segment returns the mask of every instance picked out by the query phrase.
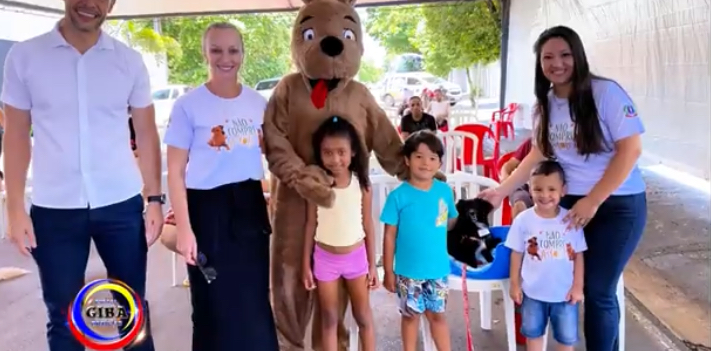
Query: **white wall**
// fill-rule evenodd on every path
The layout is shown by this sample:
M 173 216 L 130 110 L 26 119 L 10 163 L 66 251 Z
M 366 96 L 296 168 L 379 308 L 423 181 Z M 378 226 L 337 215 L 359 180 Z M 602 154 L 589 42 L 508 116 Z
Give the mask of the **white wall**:
M 22 41 L 37 36 L 50 30 L 55 26 L 60 17 L 56 15 L 34 14 L 27 13 L 16 10 L 0 7 L 0 39 L 12 41 Z
M 478 69 L 480 69 L 480 73 L 478 81 L 474 82 L 478 87 L 482 89 L 482 98 L 498 98 L 500 93 L 501 75 L 501 64 L 499 60 L 480 67 L 474 66 L 471 68 L 473 76 L 476 77 L 476 73 L 473 73 Z M 464 91 L 470 91 L 468 80 L 464 69 L 454 69 L 449 76 L 449 80 L 460 85 Z
M 521 117 L 529 115 L 533 97 L 534 56 L 531 50 L 535 39 L 545 28 L 556 25 L 566 25 L 575 29 L 582 37 L 591 66 L 595 73 L 617 80 L 633 97 L 648 130 L 643 137 L 646 157 L 708 179 L 711 172 L 709 161 L 711 157 L 711 106 L 710 102 L 711 84 L 709 2 L 705 0 L 512 0 L 511 6 L 509 50 L 506 101 L 523 103 L 525 112 Z M 524 124 L 531 125 L 530 118 L 525 119 Z

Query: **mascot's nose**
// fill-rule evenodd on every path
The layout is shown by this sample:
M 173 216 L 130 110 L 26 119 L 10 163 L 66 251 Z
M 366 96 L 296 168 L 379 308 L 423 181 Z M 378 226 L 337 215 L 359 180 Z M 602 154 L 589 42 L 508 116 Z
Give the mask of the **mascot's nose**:
M 332 36 L 327 36 L 321 40 L 320 45 L 322 52 L 331 57 L 339 56 L 343 51 L 344 47 L 342 41 L 336 37 Z

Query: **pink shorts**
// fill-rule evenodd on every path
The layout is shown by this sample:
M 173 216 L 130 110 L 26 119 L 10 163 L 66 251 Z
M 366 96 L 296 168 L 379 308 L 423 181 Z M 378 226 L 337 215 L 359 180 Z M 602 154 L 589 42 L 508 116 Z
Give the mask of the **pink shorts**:
M 336 280 L 342 277 L 348 280 L 357 278 L 367 274 L 369 269 L 365 244 L 348 253 L 344 254 L 336 254 L 328 252 L 317 245 L 315 245 L 313 257 L 313 270 L 314 278 L 318 281 L 328 282 Z

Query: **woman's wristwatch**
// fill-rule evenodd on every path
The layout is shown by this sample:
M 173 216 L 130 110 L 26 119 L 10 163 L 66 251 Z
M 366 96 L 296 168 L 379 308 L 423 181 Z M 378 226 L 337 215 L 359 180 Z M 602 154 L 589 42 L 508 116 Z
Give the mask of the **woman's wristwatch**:
M 161 194 L 159 195 L 154 195 L 146 196 L 146 204 L 155 203 L 153 202 L 158 203 L 162 205 L 166 203 L 166 196 L 165 194 Z

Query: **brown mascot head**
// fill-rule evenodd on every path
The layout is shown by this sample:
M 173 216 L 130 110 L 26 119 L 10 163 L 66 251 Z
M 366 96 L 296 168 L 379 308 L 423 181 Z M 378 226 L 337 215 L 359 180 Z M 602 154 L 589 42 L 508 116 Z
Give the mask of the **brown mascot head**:
M 303 0 L 305 5 L 300 9 L 293 28 L 291 48 L 293 59 L 300 73 L 311 81 L 324 80 L 333 84 L 343 80 L 348 81 L 357 75 L 364 50 L 362 39 L 362 28 L 360 19 L 354 7 L 355 0 Z

